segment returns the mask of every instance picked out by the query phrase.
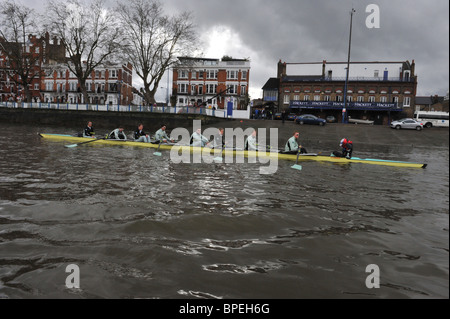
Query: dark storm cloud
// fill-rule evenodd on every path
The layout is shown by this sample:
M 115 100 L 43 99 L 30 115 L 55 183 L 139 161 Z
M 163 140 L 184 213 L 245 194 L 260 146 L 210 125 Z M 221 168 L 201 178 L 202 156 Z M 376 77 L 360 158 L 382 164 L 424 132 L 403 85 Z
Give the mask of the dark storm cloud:
M 276 64 L 279 59 L 289 62 L 332 61 L 347 61 L 350 15 L 349 13 L 353 3 L 357 12 L 354 17 L 352 49 L 352 61 L 394 61 L 415 60 L 419 79 L 419 94 L 427 95 L 438 93 L 442 95 L 447 92 L 449 85 L 448 77 L 449 59 L 449 2 L 445 0 L 423 1 L 414 0 L 390 1 L 339 1 L 321 0 L 317 1 L 281 0 L 277 1 L 263 0 L 235 0 L 221 1 L 193 0 L 187 1 L 169 0 L 165 2 L 170 10 L 189 10 L 195 13 L 200 29 L 205 31 L 218 24 L 226 25 L 238 32 L 243 42 L 260 55 L 264 61 L 271 61 L 272 65 L 252 65 L 252 69 L 265 68 L 266 79 L 251 79 L 263 85 L 267 78 L 276 74 Z M 367 29 L 366 24 L 366 7 L 371 3 L 379 5 L 381 16 L 381 29 Z
M 449 87 L 449 2 L 445 0 L 397 0 L 389 1 L 385 0 L 355 1 L 343 0 L 337 1 L 329 0 L 187 0 L 164 0 L 166 13 L 173 13 L 187 10 L 193 12 L 200 32 L 204 38 L 212 28 L 219 25 L 229 28 L 240 36 L 241 42 L 254 53 L 255 57 L 250 56 L 252 63 L 252 87 L 259 90 L 268 78 L 276 75 L 276 65 L 279 59 L 288 62 L 333 61 L 345 61 L 347 57 L 350 17 L 350 10 L 353 4 L 357 12 L 354 17 L 352 52 L 352 61 L 394 61 L 415 60 L 419 79 L 418 95 L 446 94 Z M 366 6 L 373 3 L 378 5 L 381 11 L 381 29 L 367 29 L 365 23 L 367 17 Z M 41 2 L 26 0 L 25 3 L 38 7 Z M 233 52 L 233 57 L 248 57 L 240 56 L 239 52 Z M 225 56 L 231 52 L 222 52 Z

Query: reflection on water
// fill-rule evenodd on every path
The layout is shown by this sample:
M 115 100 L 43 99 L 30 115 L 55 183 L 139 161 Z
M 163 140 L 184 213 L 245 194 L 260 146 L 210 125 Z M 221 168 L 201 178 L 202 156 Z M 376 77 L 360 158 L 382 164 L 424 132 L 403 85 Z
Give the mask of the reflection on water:
M 6 138 L 0 141 L 2 164 L 0 168 L 0 298 L 59 297 L 102 298 L 398 298 L 448 297 L 448 151 L 438 147 L 427 148 L 428 157 L 419 152 L 406 154 L 404 160 L 430 163 L 428 170 L 406 169 L 355 164 L 343 166 L 326 163 L 306 162 L 302 172 L 291 170 L 292 163 L 280 161 L 277 175 L 259 175 L 259 165 L 245 164 L 172 164 L 166 154 L 156 158 L 149 149 L 87 145 L 73 149 L 66 149 L 63 142 L 42 141 L 35 135 L 38 129 L 7 126 L 3 128 Z M 370 264 L 378 264 L 382 272 L 382 288 L 376 291 L 365 288 L 365 267 Z M 81 290 L 71 291 L 65 288 L 65 267 L 73 262 L 81 268 Z M 381 148 L 376 151 L 385 158 L 396 158 L 391 147 L 384 155 Z M 360 157 L 371 157 L 368 151 Z

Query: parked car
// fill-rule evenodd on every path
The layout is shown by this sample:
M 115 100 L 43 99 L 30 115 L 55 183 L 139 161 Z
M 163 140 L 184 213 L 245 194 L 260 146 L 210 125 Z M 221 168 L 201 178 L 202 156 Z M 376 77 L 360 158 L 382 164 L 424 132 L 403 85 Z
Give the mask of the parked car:
M 275 113 L 274 116 L 274 120 L 282 120 L 282 113 Z
M 326 119 L 327 123 L 336 123 L 337 121 L 337 119 L 333 116 L 328 116 Z
M 287 116 L 287 120 L 290 121 L 295 121 L 297 117 L 296 114 L 290 114 Z
M 423 123 L 417 121 L 413 119 L 407 119 L 409 118 L 405 119 L 402 119 L 398 121 L 393 121 L 390 126 L 391 126 L 391 128 L 399 130 L 402 129 L 412 129 L 420 131 L 422 130 L 424 126 Z
M 301 115 L 296 118 L 296 123 L 301 125 L 306 124 L 318 125 L 323 126 L 327 123 L 327 121 L 323 119 L 317 117 L 313 115 L 307 114 L 305 115 Z

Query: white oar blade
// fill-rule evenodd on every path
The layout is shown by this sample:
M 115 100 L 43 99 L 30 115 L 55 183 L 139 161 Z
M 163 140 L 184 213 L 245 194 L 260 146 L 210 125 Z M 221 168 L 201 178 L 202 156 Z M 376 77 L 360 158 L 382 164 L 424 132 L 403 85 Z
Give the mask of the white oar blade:
M 155 151 L 154 156 L 162 157 L 162 153 L 158 152 L 156 152 Z
M 65 145 L 66 148 L 74 148 L 78 146 L 78 144 L 75 144 L 71 145 Z
M 302 171 L 302 166 L 300 165 L 296 165 L 292 166 L 292 168 L 293 169 L 297 170 Z
M 223 161 L 223 158 L 221 157 L 218 157 L 214 158 L 214 161 L 220 163 L 224 162 Z

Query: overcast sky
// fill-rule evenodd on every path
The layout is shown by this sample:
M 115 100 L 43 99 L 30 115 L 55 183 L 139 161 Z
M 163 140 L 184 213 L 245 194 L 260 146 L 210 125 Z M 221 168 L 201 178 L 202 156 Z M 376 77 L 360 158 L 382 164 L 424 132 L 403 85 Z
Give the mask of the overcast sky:
M 447 0 L 318 0 L 163 0 L 164 6 L 167 15 L 183 11 L 193 11 L 203 44 L 204 57 L 220 58 L 226 54 L 235 58 L 251 58 L 250 92 L 252 99 L 262 97 L 262 87 L 269 78 L 276 76 L 277 63 L 280 59 L 287 62 L 347 61 L 350 20 L 350 11 L 353 5 L 356 11 L 353 22 L 352 61 L 415 61 L 418 78 L 418 95 L 445 95 L 449 88 L 449 0 Z M 381 24 L 379 29 L 367 29 L 366 24 L 366 7 L 370 4 L 377 4 L 380 9 Z M 37 8 L 44 6 L 45 0 L 21 0 L 25 4 Z M 165 92 L 159 92 L 160 100 L 165 100 Z M 163 80 L 162 86 L 167 86 L 167 80 Z M 320 68 L 315 73 L 322 73 Z M 352 72 L 351 76 L 359 75 Z

